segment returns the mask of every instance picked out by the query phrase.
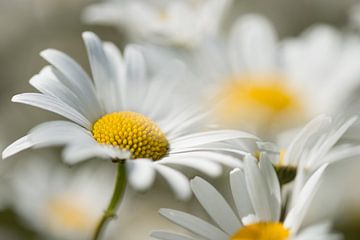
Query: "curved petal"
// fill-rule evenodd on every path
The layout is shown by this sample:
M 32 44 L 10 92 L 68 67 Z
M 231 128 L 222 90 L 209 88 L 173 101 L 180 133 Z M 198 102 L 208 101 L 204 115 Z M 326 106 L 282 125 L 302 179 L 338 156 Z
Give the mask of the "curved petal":
M 127 162 L 128 176 L 128 180 L 131 186 L 135 189 L 139 191 L 143 191 L 146 190 L 151 187 L 155 179 L 155 172 L 152 161 L 148 159 L 137 159 L 135 160 L 130 160 Z
M 174 191 L 177 197 L 182 200 L 186 200 L 190 199 L 191 195 L 191 191 L 189 181 L 186 176 L 179 172 L 169 167 L 165 166 L 161 164 L 154 164 L 154 166 L 158 173 L 162 175 L 163 177 Z
M 163 240 L 193 240 L 195 239 L 185 236 L 170 232 L 164 231 L 152 231 L 150 235 L 151 237 Z
M 54 97 L 52 96 L 42 94 L 38 93 L 22 93 L 24 94 L 15 95 L 12 99 L 13 102 L 16 102 L 30 105 L 52 112 L 56 113 L 77 123 L 85 128 L 90 129 L 91 123 L 80 113 L 75 109 Z
M 199 218 L 184 212 L 174 210 L 170 209 L 160 209 L 160 214 L 176 224 L 198 235 L 210 240 L 227 240 L 228 238 L 227 234 L 226 234 L 218 228 Z
M 238 218 L 236 216 L 233 211 L 229 205 L 217 190 L 211 185 L 200 177 L 195 177 L 191 182 L 191 186 L 193 191 L 200 203 L 214 221 L 227 233 L 231 235 L 237 231 L 242 225 Z

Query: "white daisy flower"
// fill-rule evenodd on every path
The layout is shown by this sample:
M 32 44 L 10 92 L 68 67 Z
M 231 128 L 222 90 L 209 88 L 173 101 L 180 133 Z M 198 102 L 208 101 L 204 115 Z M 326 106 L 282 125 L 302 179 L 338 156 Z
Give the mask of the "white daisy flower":
M 282 42 L 278 41 L 274 28 L 267 19 L 256 15 L 246 15 L 236 22 L 224 47 L 209 42 L 197 55 L 198 71 L 204 80 L 204 86 L 212 86 L 208 88 L 204 95 L 215 99 L 216 110 L 214 116 L 219 122 L 228 126 L 249 130 L 270 139 L 280 131 L 286 130 L 299 125 L 320 114 L 334 115 L 345 111 L 354 91 L 360 84 L 360 40 L 356 37 L 342 34 L 330 26 L 320 25 L 315 26 L 304 32 L 300 37 L 286 40 Z
M 84 21 L 93 24 L 112 25 L 126 31 L 132 39 L 137 41 L 144 40 L 160 44 L 167 44 L 185 47 L 192 47 L 201 43 L 207 37 L 216 35 L 218 33 L 220 24 L 223 17 L 232 0 L 188 0 L 180 1 L 176 0 L 170 1 L 142 0 L 115 0 L 91 5 L 85 9 L 83 16 Z
M 358 118 L 354 117 L 345 120 L 343 119 L 335 119 L 325 115 L 321 115 L 311 121 L 298 132 L 292 139 L 287 146 L 281 147 L 269 142 L 257 142 L 258 147 L 257 151 L 260 151 L 260 158 L 262 153 L 266 153 L 266 156 L 271 160 L 274 165 L 280 180 L 282 184 L 292 181 L 295 177 L 298 167 L 304 168 L 310 173 L 314 171 L 323 165 L 342 160 L 345 160 L 355 156 L 359 156 L 360 152 L 360 146 L 351 144 L 338 144 L 340 140 L 344 135 L 356 122 Z M 288 137 L 285 138 L 288 142 Z
M 50 159 L 46 159 L 37 157 L 32 159 L 19 162 L 11 172 L 11 179 L 7 182 L 12 188 L 12 207 L 16 212 L 19 217 L 33 229 L 48 239 L 89 239 L 99 219 L 102 215 L 112 190 L 112 184 L 114 176 L 114 172 L 108 165 L 91 163 L 87 165 L 77 166 L 71 169 Z
M 283 200 L 281 196 L 280 186 L 274 170 L 269 161 L 265 160 L 261 160 L 258 167 L 256 158 L 249 155 L 245 159 L 244 170 L 236 169 L 231 172 L 230 179 L 232 194 L 237 211 L 233 211 L 229 204 L 215 188 L 203 179 L 196 177 L 191 183 L 192 189 L 199 202 L 214 222 L 214 224 L 209 223 L 195 216 L 179 211 L 168 209 L 161 209 L 160 214 L 176 224 L 188 230 L 194 234 L 194 238 L 167 231 L 156 231 L 152 232 L 151 236 L 163 240 L 191 240 L 196 239 L 219 240 L 266 240 L 271 239 L 282 240 L 297 239 L 295 240 L 334 239 L 341 239 L 340 235 L 330 233 L 330 225 L 327 223 L 317 223 L 303 228 L 304 219 L 311 202 L 322 180 L 321 177 L 326 166 L 324 166 L 314 173 L 301 190 L 300 194 L 292 206 L 288 206 L 289 211 L 282 217 L 282 208 Z
M 227 155 L 227 151 L 244 155 L 237 147 L 220 148 L 217 144 L 229 140 L 242 139 L 257 139 L 252 135 L 241 131 L 225 130 L 198 132 L 199 121 L 203 119 L 204 114 L 198 112 L 194 106 L 181 107 L 181 103 L 176 99 L 176 76 L 172 75 L 172 66 L 167 67 L 152 79 L 147 79 L 143 55 L 133 46 L 127 46 L 123 57 L 115 46 L 109 43 L 102 43 L 94 33 L 86 32 L 83 36 L 88 52 L 94 82 L 76 62 L 64 53 L 51 49 L 41 52 L 41 56 L 52 64 L 31 79 L 29 83 L 42 93 L 25 93 L 14 96 L 12 101 L 27 104 L 59 114 L 71 121 L 52 121 L 41 124 L 33 129 L 29 133 L 12 144 L 3 151 L 2 157 L 6 158 L 25 149 L 33 147 L 43 147 L 57 145 L 66 145 L 63 155 L 66 162 L 72 164 L 94 157 L 117 160 L 127 159 L 126 164 L 128 180 L 131 186 L 138 190 L 144 190 L 150 187 L 154 181 L 156 172 L 166 179 L 179 198 L 186 199 L 191 193 L 187 178 L 172 166 L 189 167 L 214 177 L 221 175 L 221 163 L 233 167 L 241 165 L 241 161 L 234 157 Z

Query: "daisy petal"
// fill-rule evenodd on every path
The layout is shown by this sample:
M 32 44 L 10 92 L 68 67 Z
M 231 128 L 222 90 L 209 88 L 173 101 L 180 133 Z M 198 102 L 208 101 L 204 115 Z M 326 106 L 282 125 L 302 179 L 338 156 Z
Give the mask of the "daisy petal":
M 322 176 L 324 172 L 327 167 L 327 164 L 325 164 L 316 171 L 308 180 L 296 199 L 293 200 L 293 207 L 288 214 L 284 222 L 285 226 L 291 229 L 294 234 L 299 230 L 307 212 L 313 199 L 321 183 L 321 180 L 323 180 Z
M 83 115 L 73 108 L 54 97 L 37 93 L 24 93 L 22 94 L 15 95 L 12 99 L 13 102 L 21 103 L 31 105 L 48 111 L 56 113 L 69 119 L 90 130 L 91 124 Z
M 60 79 L 66 81 L 66 85 L 71 89 L 81 98 L 86 99 L 90 106 L 97 111 L 97 116 L 103 115 L 102 109 L 100 104 L 95 93 L 95 91 L 90 78 L 77 62 L 67 55 L 59 51 L 52 49 L 48 49 L 41 52 L 40 55 L 62 73 L 66 77 Z
M 163 165 L 159 164 L 155 164 L 154 166 L 158 173 L 163 176 L 175 193 L 178 198 L 184 200 L 188 200 L 191 196 L 191 191 L 189 181 L 186 176 L 181 173 L 178 171 Z
M 244 174 L 241 169 L 234 169 L 230 174 L 230 182 L 232 195 L 239 215 L 241 219 L 251 214 L 254 214 L 254 209 L 253 209 L 251 201 L 249 197 Z
M 116 81 L 115 74 L 110 66 L 109 62 L 104 50 L 103 45 L 101 41 L 94 33 L 90 32 L 84 32 L 82 35 L 86 46 L 90 63 L 92 73 L 95 85 L 97 91 L 97 95 L 104 104 L 108 113 L 114 110 L 116 106 Z
M 183 212 L 170 209 L 160 209 L 160 214 L 176 224 L 181 226 L 186 229 L 198 235 L 210 240 L 227 240 L 228 236 L 222 231 L 216 227 L 201 219 L 192 215 Z
M 154 170 L 152 161 L 148 159 L 137 159 L 134 161 L 129 160 L 127 163 L 128 175 L 128 180 L 131 186 L 135 189 L 139 191 L 143 191 L 148 189 L 153 183 L 155 179 L 155 172 Z
M 185 236 L 170 232 L 164 231 L 152 231 L 150 235 L 151 237 L 163 240 L 193 240 L 195 239 Z
M 200 203 L 214 221 L 227 233 L 231 235 L 237 231 L 242 225 L 238 219 L 229 205 L 217 190 L 210 184 L 201 178 L 196 176 L 191 182 L 191 186 L 193 191 Z
M 234 139 L 254 139 L 258 140 L 259 139 L 255 136 L 251 134 L 245 132 L 233 130 L 214 130 L 216 131 L 211 131 L 199 133 L 192 134 L 181 137 L 174 139 L 172 144 L 172 148 L 176 149 L 181 148 L 193 147 L 205 144 L 222 141 Z
M 271 206 L 270 202 L 270 193 L 267 184 L 264 179 L 257 164 L 257 160 L 251 155 L 247 155 L 245 158 L 244 169 L 245 176 L 248 192 L 255 211 L 256 215 L 260 220 L 265 221 L 271 221 L 272 217 L 270 206 Z
M 17 140 L 6 148 L 2 153 L 2 159 L 5 159 L 17 153 L 27 149 L 33 146 L 29 140 L 27 135 Z

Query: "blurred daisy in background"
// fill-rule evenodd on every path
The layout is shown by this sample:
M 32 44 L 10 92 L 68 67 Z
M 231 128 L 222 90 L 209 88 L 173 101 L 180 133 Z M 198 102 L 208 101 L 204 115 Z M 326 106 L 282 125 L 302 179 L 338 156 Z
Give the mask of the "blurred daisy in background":
M 307 30 L 300 36 L 296 38 L 289 38 L 283 41 L 278 41 L 274 28 L 266 18 L 258 15 L 246 15 L 237 20 L 226 43 L 213 41 L 209 41 L 197 54 L 197 70 L 199 77 L 203 79 L 201 90 L 206 89 L 205 93 L 206 99 L 212 99 L 215 106 L 214 119 L 223 126 L 240 128 L 255 133 L 264 138 L 273 139 L 278 133 L 301 125 L 305 122 L 320 114 L 328 114 L 332 115 L 344 112 L 355 96 L 353 94 L 360 84 L 360 39 L 352 35 L 345 35 L 328 25 L 316 25 Z
M 85 165 L 78 166 L 71 169 L 64 165 L 58 162 L 40 157 L 33 157 L 33 159 L 27 159 L 16 164 L 8 184 L 12 187 L 12 207 L 16 212 L 25 222 L 46 239 L 89 239 L 91 234 L 103 212 L 111 195 L 114 173 L 113 169 L 107 165 L 93 162 Z
M 131 39 L 137 41 L 141 40 L 148 41 L 158 44 L 173 45 L 180 47 L 193 47 L 203 42 L 208 37 L 217 35 L 220 30 L 221 21 L 232 0 L 186 0 L 182 1 L 150 0 L 120 0 L 108 1 L 101 3 L 94 4 L 87 7 L 84 11 L 83 18 L 85 22 L 92 24 L 109 25 L 114 26 L 126 32 Z
M 14 96 L 12 101 L 27 104 L 59 114 L 71 121 L 52 121 L 41 124 L 31 130 L 29 134 L 19 139 L 4 150 L 2 156 L 6 158 L 27 148 L 60 145 L 65 145 L 63 156 L 67 163 L 72 164 L 94 157 L 117 161 L 127 159 L 126 166 L 129 184 L 138 190 L 145 190 L 151 186 L 155 178 L 155 172 L 159 173 L 172 187 L 179 198 L 188 199 L 191 193 L 187 178 L 172 166 L 190 167 L 213 177 L 221 175 L 221 163 L 232 167 L 241 166 L 240 160 L 227 154 L 234 153 L 241 157 L 245 154 L 236 146 L 228 145 L 226 149 L 223 145 L 225 141 L 244 139 L 257 140 L 255 136 L 244 132 L 232 130 L 217 130 L 204 132 L 203 120 L 207 113 L 200 112 L 194 103 L 187 105 L 177 97 L 178 75 L 172 75 L 172 69 L 183 65 L 179 63 L 168 67 L 150 80 L 146 74 L 146 67 L 142 54 L 133 46 L 127 46 L 123 57 L 116 47 L 110 43 L 102 43 L 96 35 L 87 31 L 83 36 L 88 52 L 94 82 L 76 62 L 64 53 L 51 49 L 45 50 L 40 55 L 53 65 L 47 66 L 30 80 L 31 85 L 42 93 L 25 93 Z
M 183 236 L 178 234 L 166 231 L 155 231 L 150 235 L 156 238 L 166 240 L 187 240 L 194 239 L 223 240 L 239 240 L 243 239 L 252 240 L 256 240 L 275 239 L 279 240 L 298 239 L 341 239 L 341 236 L 330 232 L 331 225 L 327 222 L 317 222 L 305 227 L 302 224 L 314 196 L 318 189 L 319 185 L 322 181 L 322 175 L 326 167 L 326 165 L 317 170 L 301 189 L 293 189 L 300 192 L 293 205 L 287 205 L 285 199 L 282 199 L 280 186 L 275 172 L 269 161 L 265 160 L 260 160 L 259 165 L 254 157 L 250 155 L 245 158 L 244 170 L 236 169 L 231 172 L 230 179 L 232 194 L 237 211 L 233 211 L 229 204 L 217 190 L 210 184 L 197 176 L 191 183 L 193 192 L 198 200 L 215 224 L 209 223 L 199 218 L 184 212 L 168 209 L 161 209 L 160 214 L 176 224 L 195 234 L 195 238 Z
M 294 136 L 290 138 L 286 136 L 283 143 L 279 146 L 270 142 L 258 142 L 257 154 L 261 155 L 265 152 L 267 158 L 273 163 L 279 178 L 281 185 L 292 181 L 295 177 L 298 168 L 304 168 L 309 175 L 324 164 L 332 163 L 337 161 L 346 160 L 353 157 L 358 157 L 360 154 L 360 145 L 345 143 L 338 142 L 344 135 L 357 121 L 358 117 L 353 117 L 348 119 L 342 118 L 333 118 L 323 115 L 312 120 L 307 124 Z

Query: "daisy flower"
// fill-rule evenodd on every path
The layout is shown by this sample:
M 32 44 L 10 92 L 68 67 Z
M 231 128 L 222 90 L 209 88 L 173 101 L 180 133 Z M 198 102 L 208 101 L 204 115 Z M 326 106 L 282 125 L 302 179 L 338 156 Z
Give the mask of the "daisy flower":
M 274 27 L 263 17 L 256 15 L 247 15 L 242 17 L 234 24 L 229 37 L 224 44 L 217 44 L 210 40 L 197 54 L 198 73 L 204 80 L 204 85 L 209 86 L 205 92 L 206 96 L 214 99 L 215 111 L 214 117 L 218 123 L 228 126 L 246 129 L 270 140 L 280 132 L 298 126 L 320 114 L 334 115 L 343 112 L 354 95 L 351 95 L 360 84 L 360 42 L 358 38 L 350 35 L 344 35 L 332 27 L 324 25 L 316 25 L 307 30 L 299 37 L 278 41 Z
M 342 239 L 337 235 L 330 232 L 330 224 L 320 222 L 303 228 L 302 225 L 311 202 L 322 180 L 322 174 L 326 166 L 324 166 L 314 173 L 301 190 L 301 191 L 293 206 L 288 206 L 288 209 L 282 217 L 282 208 L 283 200 L 281 196 L 280 186 L 274 170 L 269 161 L 265 160 L 261 160 L 258 167 L 256 159 L 250 155 L 245 158 L 243 170 L 237 169 L 233 170 L 230 174 L 230 182 L 233 197 L 237 211 L 233 211 L 229 204 L 217 190 L 206 181 L 198 177 L 192 180 L 191 184 L 193 192 L 200 203 L 214 222 L 214 224 L 209 223 L 195 216 L 179 211 L 168 209 L 161 209 L 160 214 L 176 224 L 188 230 L 194 234 L 194 238 L 167 231 L 156 231 L 152 232 L 151 236 L 158 239 L 167 240 L 191 240 L 196 239 L 219 240 L 266 240 L 271 239 L 282 240 L 297 239 L 295 240 L 316 239 Z
M 174 45 L 184 47 L 192 47 L 202 42 L 206 37 L 218 34 L 220 24 L 223 17 L 230 4 L 231 0 L 204 0 L 166 1 L 144 0 L 118 0 L 116 1 L 108 1 L 88 6 L 85 10 L 83 16 L 84 21 L 92 24 L 111 25 L 126 31 L 132 39 L 150 41 L 157 44 Z
M 349 129 L 350 127 L 354 126 L 358 118 L 355 116 L 348 119 L 338 118 L 332 118 L 325 115 L 321 115 L 311 121 L 300 130 L 292 139 L 286 147 L 281 147 L 269 142 L 257 142 L 259 154 L 265 153 L 274 165 L 282 184 L 290 182 L 294 179 L 299 166 L 305 168 L 307 172 L 311 173 L 323 165 L 338 161 L 345 160 L 360 154 L 360 146 L 346 143 L 339 144 L 339 141 Z M 290 141 L 288 137 L 285 137 L 286 141 Z
M 31 130 L 29 134 L 19 139 L 4 150 L 2 157 L 6 158 L 25 149 L 57 145 L 66 145 L 63 155 L 66 162 L 72 164 L 94 157 L 114 160 L 114 161 L 127 159 L 125 162 L 129 184 L 138 190 L 144 190 L 151 186 L 155 178 L 155 172 L 163 176 L 175 191 L 178 197 L 185 199 L 189 197 L 191 192 L 186 177 L 172 166 L 183 166 L 199 170 L 211 176 L 218 176 L 221 172 L 221 163 L 231 166 L 238 165 L 242 162 L 226 154 L 228 152 L 244 153 L 235 148 L 218 148 L 216 144 L 233 139 L 257 139 L 252 135 L 241 131 L 221 130 L 199 132 L 200 122 L 204 118 L 204 113 L 199 113 L 196 107 L 183 106 L 176 96 L 177 76 L 171 76 L 173 66 L 166 67 L 151 79 L 147 78 L 143 56 L 135 46 L 127 46 L 123 57 L 112 43 L 102 43 L 96 35 L 86 31 L 83 36 L 88 52 L 94 82 L 76 62 L 64 53 L 51 49 L 41 52 L 41 56 L 52 64 L 30 79 L 30 84 L 42 93 L 25 93 L 14 96 L 12 101 L 27 104 L 59 114 L 71 121 L 52 121 L 43 123 Z
M 48 239 L 89 239 L 91 234 L 103 212 L 112 191 L 112 183 L 114 176 L 114 170 L 107 165 L 96 163 L 92 163 L 72 168 L 71 169 L 61 164 L 50 159 L 36 157 L 32 157 L 31 161 L 25 161 L 17 162 L 15 168 L 11 170 L 11 177 L 8 182 L 12 189 L 12 197 L 11 206 L 22 220 L 33 229 Z

